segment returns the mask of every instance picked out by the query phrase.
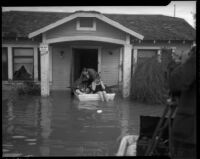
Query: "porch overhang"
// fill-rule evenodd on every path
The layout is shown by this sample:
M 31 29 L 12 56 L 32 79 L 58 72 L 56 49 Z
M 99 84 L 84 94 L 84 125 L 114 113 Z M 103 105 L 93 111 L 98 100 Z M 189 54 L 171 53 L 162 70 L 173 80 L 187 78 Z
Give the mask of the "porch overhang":
M 69 36 L 65 37 L 62 37 L 50 39 L 46 40 L 45 43 L 49 44 L 62 42 L 75 41 L 91 41 L 106 42 L 116 44 L 125 45 L 126 43 L 127 42 L 122 40 L 111 38 L 106 37 L 90 36 Z

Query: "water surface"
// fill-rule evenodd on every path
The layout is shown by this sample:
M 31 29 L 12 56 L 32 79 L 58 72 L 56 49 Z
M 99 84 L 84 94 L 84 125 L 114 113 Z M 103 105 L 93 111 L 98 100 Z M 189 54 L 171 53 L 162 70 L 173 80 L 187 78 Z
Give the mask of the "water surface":
M 139 135 L 139 115 L 147 115 L 160 116 L 164 108 L 163 106 L 141 104 L 126 100 L 116 97 L 114 101 L 106 102 L 95 101 L 91 102 L 79 102 L 76 98 L 72 97 L 69 91 L 53 91 L 49 97 L 43 98 L 39 96 L 19 95 L 15 92 L 2 91 L 2 135 L 3 133 L 2 145 L 3 157 L 42 156 L 114 156 L 116 153 L 119 145 L 120 137 L 126 134 L 134 134 Z

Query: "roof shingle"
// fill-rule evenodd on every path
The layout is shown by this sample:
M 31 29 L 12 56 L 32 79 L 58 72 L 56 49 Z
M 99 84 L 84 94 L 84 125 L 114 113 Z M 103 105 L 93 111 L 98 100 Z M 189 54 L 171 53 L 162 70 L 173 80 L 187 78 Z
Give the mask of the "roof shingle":
M 115 21 L 136 32 L 143 35 L 145 40 L 195 40 L 196 36 L 196 30 L 190 26 L 184 19 L 171 17 L 162 15 L 142 15 L 120 14 L 102 14 L 105 16 Z M 16 11 L 11 11 L 7 12 L 2 12 L 2 37 L 27 37 L 29 33 L 30 33 L 48 25 L 68 16 L 74 13 L 52 12 L 38 12 Z M 99 12 L 94 12 L 97 13 Z

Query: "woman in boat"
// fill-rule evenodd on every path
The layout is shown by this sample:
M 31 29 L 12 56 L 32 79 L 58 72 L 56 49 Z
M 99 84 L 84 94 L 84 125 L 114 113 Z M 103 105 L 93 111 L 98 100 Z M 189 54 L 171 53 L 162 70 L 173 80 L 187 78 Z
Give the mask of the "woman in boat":
M 108 101 L 108 100 L 105 89 L 105 85 L 104 85 L 102 80 L 101 79 L 99 74 L 97 74 L 95 79 L 92 83 L 92 89 L 93 93 L 98 93 L 102 101 Z

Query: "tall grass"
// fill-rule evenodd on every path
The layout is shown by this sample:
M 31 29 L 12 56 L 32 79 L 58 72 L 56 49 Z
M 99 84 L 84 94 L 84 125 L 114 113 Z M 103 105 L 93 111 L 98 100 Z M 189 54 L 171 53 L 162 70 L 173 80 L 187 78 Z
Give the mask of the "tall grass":
M 135 72 L 132 78 L 131 85 L 132 85 L 131 90 L 131 98 L 138 101 L 143 102 L 150 104 L 165 104 L 167 96 L 168 96 L 167 83 L 167 82 L 165 78 L 165 67 L 162 63 L 158 63 L 157 59 L 155 56 L 151 58 L 142 63 L 138 64 L 136 68 Z

